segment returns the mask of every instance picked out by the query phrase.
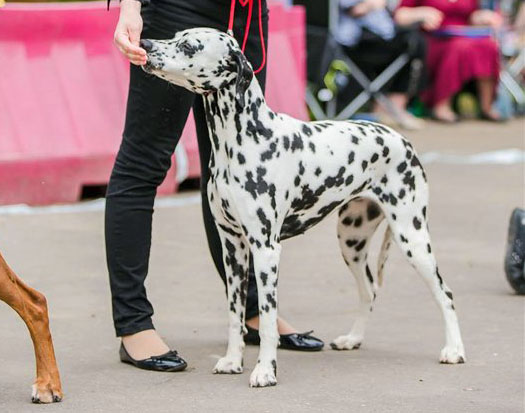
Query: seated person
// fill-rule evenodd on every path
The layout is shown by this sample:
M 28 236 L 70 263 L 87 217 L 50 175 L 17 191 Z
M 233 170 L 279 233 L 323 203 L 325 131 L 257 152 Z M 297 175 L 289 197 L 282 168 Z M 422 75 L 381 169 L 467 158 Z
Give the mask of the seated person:
M 339 22 L 335 35 L 337 42 L 344 46 L 345 51 L 348 55 L 371 80 L 378 76 L 381 72 L 412 44 L 409 63 L 398 72 L 384 90 L 400 113 L 399 126 L 409 129 L 419 129 L 425 123 L 405 110 L 410 98 L 421 91 L 423 84 L 425 49 L 424 39 L 416 28 L 396 26 L 390 13 L 386 8 L 386 0 L 340 0 Z M 354 83 L 342 93 L 342 97 L 349 100 L 362 90 Z M 383 123 L 392 122 L 376 103 L 374 110 Z
M 448 123 L 458 121 L 452 107 L 452 98 L 469 82 L 475 80 L 477 87 L 482 118 L 494 121 L 500 120 L 500 115 L 492 108 L 499 76 L 499 53 L 497 44 L 490 36 L 491 30 L 482 31 L 479 27 L 496 28 L 501 27 L 502 19 L 500 15 L 490 10 L 479 10 L 477 0 L 402 0 L 394 16 L 396 22 L 400 24 L 408 24 L 420 22 L 427 34 L 428 44 L 427 65 L 429 77 L 429 86 L 422 95 L 423 102 L 431 107 L 435 118 Z

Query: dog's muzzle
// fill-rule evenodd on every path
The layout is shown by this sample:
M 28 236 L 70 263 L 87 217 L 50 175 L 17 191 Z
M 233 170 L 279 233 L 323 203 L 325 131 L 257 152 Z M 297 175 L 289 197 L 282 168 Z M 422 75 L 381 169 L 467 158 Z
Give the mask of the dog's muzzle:
M 141 41 L 140 39 L 140 46 L 147 52 L 151 52 L 153 49 L 153 43 L 150 41 L 146 39 L 142 39 Z
M 156 59 L 150 54 L 154 51 L 154 46 L 152 42 L 146 39 L 142 39 L 140 42 L 140 46 L 146 51 L 148 60 L 147 60 L 146 64 L 141 67 L 147 72 L 150 72 L 154 70 L 159 70 L 163 68 L 164 64 L 161 62 L 157 62 L 153 61 Z

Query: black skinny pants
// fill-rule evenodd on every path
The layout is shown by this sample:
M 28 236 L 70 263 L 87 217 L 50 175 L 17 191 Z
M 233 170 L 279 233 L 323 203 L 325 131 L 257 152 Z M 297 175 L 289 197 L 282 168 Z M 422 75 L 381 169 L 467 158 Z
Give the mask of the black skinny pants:
M 167 84 L 164 80 L 145 73 L 141 68 L 131 65 L 131 71 L 125 124 L 122 141 L 112 173 L 107 192 L 105 223 L 106 250 L 112 299 L 114 326 L 118 337 L 153 328 L 152 322 L 153 308 L 147 298 L 144 282 L 148 272 L 151 241 L 153 206 L 157 188 L 162 182 L 171 164 L 172 155 L 181 135 L 191 108 L 193 108 L 197 131 L 202 175 L 201 180 L 202 210 L 209 248 L 216 267 L 226 287 L 220 239 L 209 207 L 206 189 L 209 176 L 208 165 L 211 150 L 202 98 L 184 89 Z M 230 0 L 153 0 L 151 4 L 143 8 L 144 29 L 141 38 L 163 39 L 172 38 L 175 32 L 195 27 L 211 27 L 226 31 L 229 15 Z M 249 39 L 245 51 L 247 58 L 255 68 L 259 67 L 262 55 L 258 26 L 258 9 L 254 7 Z M 250 269 L 246 317 L 250 318 L 258 315 L 257 289 L 254 274 Z M 247 9 L 237 5 L 234 35 L 241 43 L 244 33 Z M 265 38 L 267 34 L 268 11 L 263 0 L 263 21 Z M 266 73 L 264 69 L 257 76 L 264 91 Z

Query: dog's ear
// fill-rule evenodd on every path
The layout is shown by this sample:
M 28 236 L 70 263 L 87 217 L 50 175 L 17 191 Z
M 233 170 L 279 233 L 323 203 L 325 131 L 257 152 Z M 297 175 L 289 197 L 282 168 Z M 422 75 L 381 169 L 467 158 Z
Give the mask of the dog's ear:
M 254 76 L 253 71 L 246 58 L 240 50 L 236 50 L 232 52 L 232 62 L 235 68 L 237 74 L 236 83 L 236 103 L 239 108 L 243 108 L 245 104 L 245 93 L 251 82 Z

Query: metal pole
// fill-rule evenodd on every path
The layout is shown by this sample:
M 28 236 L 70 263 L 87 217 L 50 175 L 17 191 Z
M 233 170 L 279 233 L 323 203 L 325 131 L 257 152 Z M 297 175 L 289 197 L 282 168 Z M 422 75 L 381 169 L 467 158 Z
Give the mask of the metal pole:
M 331 34 L 334 34 L 338 23 L 339 11 L 339 0 L 329 0 L 329 30 Z

